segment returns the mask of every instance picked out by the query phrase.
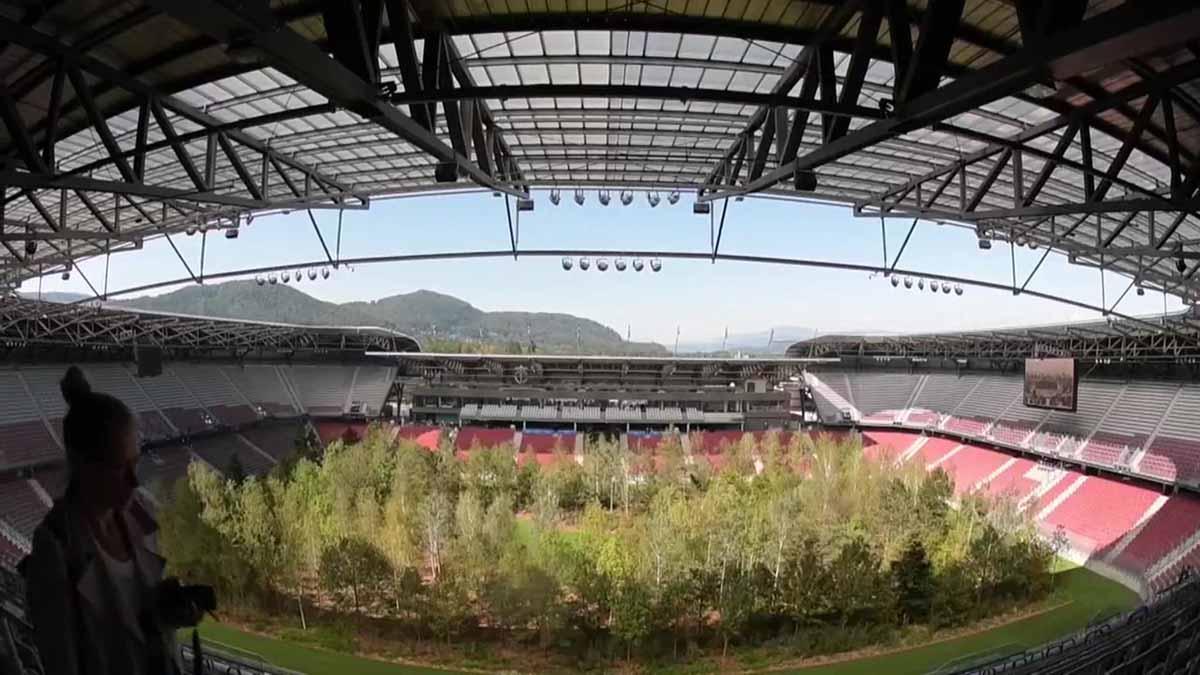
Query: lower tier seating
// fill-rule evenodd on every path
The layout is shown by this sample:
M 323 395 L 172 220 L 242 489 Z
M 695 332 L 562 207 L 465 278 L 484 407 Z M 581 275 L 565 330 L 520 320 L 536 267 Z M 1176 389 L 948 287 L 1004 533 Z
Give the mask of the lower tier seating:
M 41 521 L 49 509 L 25 479 L 15 478 L 0 482 L 0 514 L 21 534 L 27 538 L 32 537 L 34 530 Z
M 19 466 L 57 460 L 63 457 L 63 452 L 45 424 L 40 419 L 13 423 L 0 427 L 0 466 Z M 53 423 L 60 423 L 57 419 Z
M 1048 515 L 1042 525 L 1051 529 L 1062 527 L 1075 549 L 1081 552 L 1091 554 L 1115 543 L 1136 525 L 1157 497 L 1156 492 L 1127 483 L 1098 477 L 1090 477 L 1063 502 Z
M 455 443 L 457 450 L 469 450 L 475 447 L 486 448 L 496 447 L 507 444 L 511 445 L 514 440 L 514 432 L 510 429 L 493 429 L 480 427 L 464 426 L 459 431 Z
M 1121 566 L 1139 573 L 1149 570 L 1153 564 L 1172 551 L 1195 533 L 1200 522 L 1200 498 L 1184 494 L 1180 494 L 1171 497 L 1142 527 L 1138 533 L 1117 557 L 1116 562 Z
M 955 494 L 960 495 L 970 492 L 976 484 L 983 480 L 1003 466 L 1009 457 L 1002 453 L 970 445 L 964 447 L 949 458 L 942 462 L 939 466 L 949 474 L 955 483 Z
M 439 427 L 427 425 L 404 425 L 396 428 L 395 438 L 411 441 L 430 450 L 436 450 L 439 445 L 442 431 Z
M 573 452 L 575 447 L 575 440 L 576 436 L 574 432 L 548 432 L 544 433 L 527 430 L 522 435 L 520 448 L 521 452 L 529 452 L 550 454 L 556 451 Z
M 733 446 L 740 442 L 745 432 L 741 431 L 704 431 L 693 434 L 692 445 L 693 454 L 698 452 L 710 454 L 725 452 L 728 447 Z

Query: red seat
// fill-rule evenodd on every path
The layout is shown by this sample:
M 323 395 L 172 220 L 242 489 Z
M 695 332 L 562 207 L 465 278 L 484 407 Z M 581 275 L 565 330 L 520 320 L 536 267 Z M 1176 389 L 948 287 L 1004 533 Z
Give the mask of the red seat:
M 1130 484 L 1098 477 L 1090 477 L 1043 521 L 1047 529 L 1063 528 L 1076 549 L 1089 554 L 1116 542 L 1134 527 L 1157 497 L 1156 492 Z
M 491 448 L 507 444 L 511 445 L 514 440 L 514 431 L 510 429 L 496 429 L 468 426 L 464 426 L 459 431 L 455 445 L 458 450 L 469 450 L 474 447 Z
M 527 432 L 522 434 L 520 450 L 524 452 L 529 452 L 551 454 L 557 451 L 574 453 L 576 433 L 572 432 L 562 432 L 551 434 L 536 434 Z
M 1184 493 L 1170 498 L 1150 519 L 1142 529 L 1116 559 L 1117 564 L 1136 573 L 1145 572 L 1164 556 L 1172 551 L 1200 528 L 1200 500 Z
M 1009 459 L 1008 455 L 979 447 L 967 445 L 939 465 L 943 469 L 953 478 L 955 485 L 955 495 L 961 495 L 971 491 L 975 484 L 982 480 L 998 469 Z
M 1139 466 L 1142 473 L 1170 480 L 1180 479 L 1194 482 L 1200 480 L 1200 443 L 1193 441 L 1160 436 L 1156 439 L 1143 458 Z
M 14 467 L 45 462 L 63 458 L 62 451 L 46 426 L 41 420 L 29 420 L 0 427 L 0 466 Z M 58 424 L 58 419 L 52 422 Z

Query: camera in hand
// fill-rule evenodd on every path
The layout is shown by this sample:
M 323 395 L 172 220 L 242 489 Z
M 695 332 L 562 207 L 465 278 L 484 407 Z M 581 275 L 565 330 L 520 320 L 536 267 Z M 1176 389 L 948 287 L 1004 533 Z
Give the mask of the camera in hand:
M 204 613 L 214 612 L 217 607 L 216 593 L 213 587 L 205 585 L 183 585 L 175 578 L 167 578 L 159 585 L 159 609 L 163 617 L 170 623 L 177 626 L 192 626 L 199 622 Z

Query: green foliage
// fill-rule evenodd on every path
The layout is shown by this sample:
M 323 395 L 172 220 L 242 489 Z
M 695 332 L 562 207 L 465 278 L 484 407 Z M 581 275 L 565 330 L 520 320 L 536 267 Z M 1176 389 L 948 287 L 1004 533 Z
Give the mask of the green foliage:
M 371 544 L 357 537 L 350 537 L 339 541 L 323 551 L 320 561 L 319 576 L 323 589 L 330 592 L 345 594 L 348 590 L 353 602 L 354 611 L 358 612 L 364 602 L 369 602 L 376 597 L 383 585 L 391 577 L 391 570 L 385 557 Z
M 531 460 L 518 467 L 512 447 L 475 451 L 463 462 L 448 447 L 432 452 L 371 428 L 359 445 L 330 444 L 318 462 L 305 458 L 266 480 L 227 481 L 202 465 L 195 465 L 164 508 L 162 540 L 174 570 L 190 580 L 214 583 L 226 594 L 249 598 L 285 595 L 319 606 L 334 598 L 338 612 L 390 617 L 418 636 L 476 641 L 501 634 L 569 653 L 585 662 L 602 654 L 653 656 L 704 646 L 715 649 L 787 639 L 812 647 L 892 638 L 901 631 L 963 624 L 1045 596 L 1050 590 L 1052 551 L 1014 505 L 967 496 L 952 507 L 953 489 L 944 472 L 865 461 L 858 442 L 800 439 L 785 444 L 771 434 L 757 444 L 749 435 L 727 449 L 721 471 L 669 443 L 658 462 L 631 453 L 615 443 L 595 438 L 579 461 L 566 449 L 544 470 Z

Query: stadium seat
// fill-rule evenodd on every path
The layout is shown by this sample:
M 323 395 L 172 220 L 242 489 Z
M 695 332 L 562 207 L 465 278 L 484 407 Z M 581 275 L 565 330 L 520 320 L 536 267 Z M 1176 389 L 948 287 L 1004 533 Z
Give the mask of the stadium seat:
M 464 426 L 459 431 L 455 441 L 456 450 L 467 451 L 475 447 L 486 448 L 492 448 L 507 444 L 511 445 L 514 441 L 514 432 L 510 429 L 497 429 L 478 427 Z
M 49 509 L 25 479 L 15 478 L 0 482 L 0 513 L 22 536 L 29 538 Z
M 441 429 L 435 426 L 421 425 L 405 425 L 397 428 L 395 437 L 398 439 L 403 438 L 414 442 L 430 450 L 436 450 L 439 446 L 441 435 Z
M 943 461 L 939 466 L 949 474 L 955 483 L 955 495 L 961 495 L 970 492 L 976 484 L 983 480 L 1003 466 L 1010 457 L 1003 453 L 970 445 L 965 445 L 952 456 Z
M 570 453 L 574 451 L 576 434 L 571 431 L 555 431 L 525 430 L 521 436 L 521 443 L 519 451 L 550 455 L 557 451 Z
M 1138 574 L 1144 573 L 1165 556 L 1173 551 L 1186 540 L 1196 535 L 1200 527 L 1200 499 L 1184 492 L 1171 497 L 1146 523 L 1114 561 L 1120 566 Z
M 1137 524 L 1158 495 L 1153 491 L 1130 484 L 1101 477 L 1090 477 L 1044 519 L 1043 527 L 1051 531 L 1060 526 L 1064 529 L 1073 547 L 1081 553 L 1090 554 L 1114 543 Z
M 1185 480 L 1194 483 L 1200 481 L 1200 442 L 1189 440 L 1159 436 L 1153 442 L 1137 467 L 1142 473 L 1167 480 Z

